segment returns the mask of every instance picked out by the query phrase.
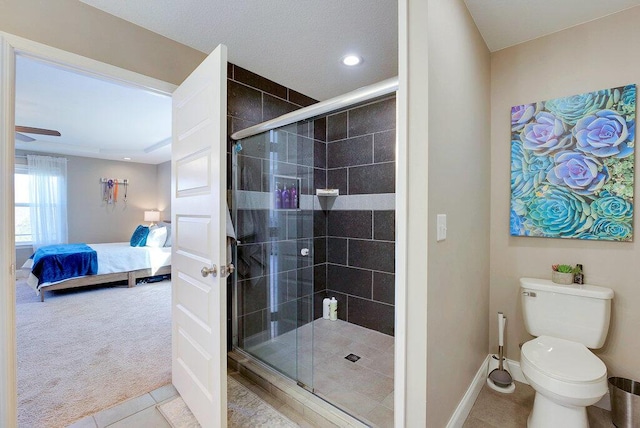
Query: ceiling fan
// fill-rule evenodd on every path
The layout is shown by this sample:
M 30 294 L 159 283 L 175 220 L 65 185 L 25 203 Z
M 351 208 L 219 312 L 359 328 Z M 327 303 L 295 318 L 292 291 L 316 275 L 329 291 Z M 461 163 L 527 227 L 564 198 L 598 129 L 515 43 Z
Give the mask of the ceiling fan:
M 53 136 L 61 136 L 59 131 L 47 129 L 30 127 L 20 126 L 15 126 L 15 130 L 16 132 L 15 136 L 16 140 L 23 142 L 29 142 L 34 141 L 36 139 L 24 134 L 35 134 Z

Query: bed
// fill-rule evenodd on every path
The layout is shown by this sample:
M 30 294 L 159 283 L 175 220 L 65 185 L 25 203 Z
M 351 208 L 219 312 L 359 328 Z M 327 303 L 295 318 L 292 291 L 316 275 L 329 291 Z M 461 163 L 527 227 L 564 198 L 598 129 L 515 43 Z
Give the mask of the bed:
M 171 274 L 171 247 L 132 247 L 128 241 L 121 243 L 88 244 L 72 244 L 56 249 L 51 249 L 40 256 L 38 252 L 23 265 L 23 269 L 30 269 L 27 282 L 44 301 L 44 292 L 106 283 L 127 280 L 129 287 L 134 287 L 137 279 Z M 47 259 L 53 269 L 42 268 L 42 263 L 47 263 Z M 57 268 L 64 270 L 65 274 L 55 273 Z

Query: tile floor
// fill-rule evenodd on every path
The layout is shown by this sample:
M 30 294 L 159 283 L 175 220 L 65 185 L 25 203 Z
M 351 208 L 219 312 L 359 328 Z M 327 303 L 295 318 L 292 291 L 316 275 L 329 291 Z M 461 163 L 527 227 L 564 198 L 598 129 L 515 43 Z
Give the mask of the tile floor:
M 246 349 L 244 349 L 294 379 L 298 379 L 313 387 L 314 393 L 359 419 L 373 426 L 384 427 L 393 426 L 394 350 L 394 337 L 339 320 L 333 321 L 319 319 L 313 322 L 272 339 Z M 353 362 L 344 358 L 350 354 L 355 354 L 361 358 Z
M 177 397 L 177 392 L 173 385 L 169 384 L 148 393 L 132 399 L 123 402 L 115 406 L 82 419 L 69 426 L 68 428 L 103 428 L 108 427 L 112 428 L 137 427 L 171 428 L 169 424 L 157 409 L 157 405 Z
M 160 405 L 168 403 L 178 397 L 178 393 L 173 386 L 169 384 L 149 393 L 126 401 L 118 405 L 82 419 L 67 428 L 136 428 L 144 427 L 163 428 L 172 428 L 169 423 L 158 409 Z M 315 426 L 295 410 L 283 402 L 269 394 L 257 385 L 235 372 L 230 371 L 228 375 L 233 381 L 228 382 L 229 386 L 228 399 L 230 411 L 229 428 L 247 428 L 259 426 L 252 422 L 262 419 L 254 416 L 258 413 L 267 413 L 271 415 L 282 415 L 296 426 L 303 428 L 311 428 Z M 190 428 L 198 425 L 191 422 L 184 425 Z M 268 424 L 263 426 L 281 426 Z M 290 426 L 284 423 L 282 426 Z M 250 390 L 253 394 L 246 392 Z
M 227 380 L 228 390 L 228 398 L 227 422 L 229 428 L 250 427 L 291 428 L 296 428 L 300 426 L 279 412 L 235 379 L 229 375 Z M 158 410 L 163 414 L 172 427 L 189 428 L 201 428 L 195 417 L 181 397 L 177 397 L 158 406 Z
M 469 415 L 462 428 L 517 428 L 526 427 L 528 417 L 533 405 L 535 391 L 529 385 L 516 382 L 516 391 L 511 394 L 505 394 L 494 391 L 485 385 L 475 402 Z M 614 428 L 609 412 L 594 406 L 587 407 L 590 428 Z

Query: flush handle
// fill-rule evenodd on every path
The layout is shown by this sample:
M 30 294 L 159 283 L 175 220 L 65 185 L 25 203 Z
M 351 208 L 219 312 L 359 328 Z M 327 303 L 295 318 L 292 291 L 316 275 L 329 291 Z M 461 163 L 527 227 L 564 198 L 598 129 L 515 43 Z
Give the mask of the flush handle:
M 522 295 L 530 297 L 537 297 L 536 293 L 531 291 L 524 291 L 523 290 Z

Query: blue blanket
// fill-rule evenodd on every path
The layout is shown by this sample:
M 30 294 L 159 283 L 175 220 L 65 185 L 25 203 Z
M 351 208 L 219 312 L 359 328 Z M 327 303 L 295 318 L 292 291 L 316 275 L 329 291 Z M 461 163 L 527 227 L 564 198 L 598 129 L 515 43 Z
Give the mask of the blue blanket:
M 53 282 L 80 276 L 97 274 L 98 270 L 97 252 L 84 243 L 78 243 L 76 244 L 67 244 L 43 246 L 37 250 L 31 257 L 33 260 L 32 272 L 38 279 L 38 284 Z

